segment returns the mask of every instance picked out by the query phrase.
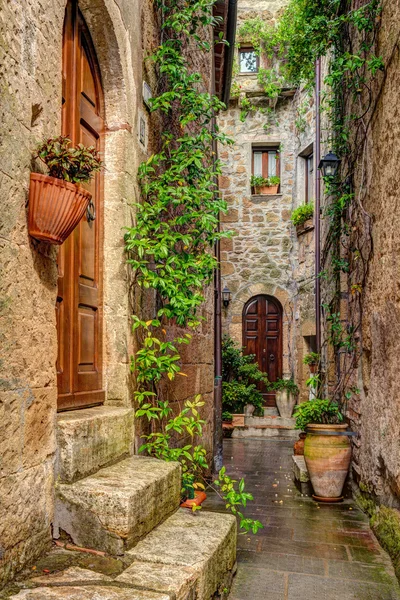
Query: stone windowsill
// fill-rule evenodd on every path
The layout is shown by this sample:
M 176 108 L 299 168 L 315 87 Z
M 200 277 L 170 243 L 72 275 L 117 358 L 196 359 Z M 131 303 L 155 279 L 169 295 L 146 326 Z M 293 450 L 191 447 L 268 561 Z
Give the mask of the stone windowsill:
M 277 194 L 252 194 L 251 197 L 251 201 L 254 202 L 261 202 L 266 201 L 269 199 L 278 199 L 282 197 L 283 196 L 282 192 Z

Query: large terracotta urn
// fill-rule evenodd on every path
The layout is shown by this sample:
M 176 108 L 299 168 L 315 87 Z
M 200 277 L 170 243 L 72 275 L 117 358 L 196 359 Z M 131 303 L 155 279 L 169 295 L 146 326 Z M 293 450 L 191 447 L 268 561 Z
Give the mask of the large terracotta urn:
M 332 425 L 318 424 L 310 424 L 307 428 L 307 434 L 304 447 L 304 456 L 307 467 L 315 495 L 320 498 L 331 499 L 333 500 L 341 497 L 344 484 L 349 468 L 351 457 L 351 449 L 350 440 L 347 435 L 340 435 L 340 432 L 347 431 L 347 424 Z
M 296 403 L 296 396 L 292 393 L 286 389 L 276 390 L 276 403 L 280 416 L 284 418 L 291 418 L 293 413 L 294 407 Z

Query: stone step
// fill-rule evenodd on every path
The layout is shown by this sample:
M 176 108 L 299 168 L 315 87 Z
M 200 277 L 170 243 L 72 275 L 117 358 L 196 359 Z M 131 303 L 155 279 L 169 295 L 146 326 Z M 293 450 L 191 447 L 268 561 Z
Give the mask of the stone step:
M 68 483 L 81 479 L 108 465 L 132 454 L 133 427 L 134 421 L 134 410 L 125 408 L 104 406 L 60 413 L 57 418 L 58 476 L 61 481 Z
M 294 429 L 295 425 L 295 418 L 284 418 L 277 416 L 265 416 L 263 417 L 245 417 L 245 426 L 256 426 L 254 427 L 264 426 L 280 428 Z
M 264 415 L 265 417 L 272 416 L 279 416 L 279 413 L 277 408 L 275 407 L 264 407 Z
M 57 484 L 54 530 L 54 537 L 58 539 L 61 530 L 67 533 L 76 545 L 104 551 L 113 555 L 121 555 L 178 508 L 180 499 L 181 477 L 179 464 L 146 457 L 134 456 L 102 469 L 95 474 L 70 484 L 62 483 Z
M 290 427 L 277 425 L 252 425 L 250 426 L 247 425 L 235 428 L 232 433 L 232 438 L 280 438 L 298 440 L 299 431 Z
M 236 563 L 236 537 L 237 527 L 236 520 L 232 515 L 202 511 L 194 512 L 187 509 L 180 509 L 150 533 L 131 550 L 127 552 L 127 557 L 135 559 L 132 565 L 115 580 L 127 583 L 140 582 L 140 577 L 156 580 L 161 577 L 164 581 L 170 580 L 173 570 L 179 567 L 186 570 L 180 574 L 186 582 L 185 587 L 186 592 L 194 585 L 194 596 L 182 595 L 184 599 L 193 597 L 197 600 L 210 600 L 218 590 L 229 590 Z M 157 591 L 167 591 L 165 584 L 152 588 Z

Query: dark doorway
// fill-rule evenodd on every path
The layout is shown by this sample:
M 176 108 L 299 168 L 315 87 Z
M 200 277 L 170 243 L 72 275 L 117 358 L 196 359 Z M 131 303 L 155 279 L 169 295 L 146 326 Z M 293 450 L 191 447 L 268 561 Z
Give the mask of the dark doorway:
M 282 377 L 282 309 L 278 300 L 272 297 L 265 295 L 259 295 L 250 299 L 246 304 L 243 311 L 243 343 L 245 354 L 255 354 L 259 367 L 263 372 L 267 373 L 269 381 L 273 382 Z M 263 396 L 265 405 L 275 407 L 275 392 L 268 391 L 264 385 L 260 384 L 259 388 Z

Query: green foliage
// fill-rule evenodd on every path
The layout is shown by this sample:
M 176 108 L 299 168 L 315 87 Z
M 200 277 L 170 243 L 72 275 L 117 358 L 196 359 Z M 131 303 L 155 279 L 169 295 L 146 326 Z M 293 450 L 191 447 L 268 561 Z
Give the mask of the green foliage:
M 70 146 L 71 140 L 64 136 L 46 139 L 37 147 L 36 157 L 43 161 L 47 166 L 49 170 L 49 176 L 64 180 L 76 184 L 87 183 L 102 167 L 102 162 L 98 153 L 94 146 L 86 147 L 82 144 L 78 144 L 76 148 Z
M 232 143 L 213 123 L 215 114 L 224 106 L 217 97 L 202 91 L 202 74 L 192 71 L 184 51 L 188 40 L 202 52 L 212 51 L 203 32 L 221 22 L 213 16 L 213 1 L 155 0 L 163 16 L 163 38 L 152 57 L 160 78 L 162 93 L 151 100 L 151 111 L 163 112 L 168 129 L 163 132 L 160 151 L 140 165 L 138 176 L 143 201 L 136 205 L 135 225 L 127 229 L 125 240 L 128 262 L 134 271 L 136 283 L 143 288 L 152 290 L 156 293 L 155 313 L 152 319 L 145 321 L 133 316 L 133 327 L 140 347 L 131 361 L 131 368 L 136 377 L 137 387 L 135 398 L 138 407 L 135 415 L 151 422 L 151 430 L 140 450 L 165 461 L 179 461 L 182 467 L 182 493 L 184 497 L 193 496 L 195 488 L 204 487 L 204 475 L 208 470 L 205 448 L 196 440 L 201 440 L 204 422 L 200 414 L 203 403 L 200 396 L 186 402 L 178 413 L 172 411 L 168 399 L 157 395 L 157 384 L 165 377 L 173 381 L 176 376 L 187 376 L 181 372 L 179 346 L 190 342 L 191 337 L 186 328 L 195 329 L 201 321 L 198 311 L 204 300 L 204 289 L 212 280 L 214 269 L 218 266 L 212 249 L 216 241 L 230 234 L 218 232 L 219 213 L 226 211 L 226 203 L 219 198 L 216 182 L 222 168 L 213 149 L 216 143 L 227 144 Z M 236 491 L 236 482 L 223 473 L 222 495 L 233 514 L 239 514 L 236 507 L 250 499 L 241 481 Z M 243 529 L 255 531 L 262 525 L 250 519 L 241 519 Z M 183 447 L 179 440 L 189 441 Z
M 247 501 L 253 499 L 252 495 L 245 491 L 245 483 L 243 479 L 238 482 L 227 476 L 225 466 L 220 470 L 218 478 L 214 483 L 221 491 L 226 501 L 226 508 L 230 509 L 233 514 L 239 517 L 240 527 L 247 531 L 252 531 L 253 533 L 257 533 L 258 529 L 262 528 L 262 524 L 257 520 L 253 520 L 249 518 L 245 518 L 242 513 L 238 510 L 238 506 L 246 507 Z
M 223 408 L 233 413 L 242 413 L 245 405 L 250 404 L 254 405 L 257 409 L 262 409 L 263 405 L 262 395 L 257 389 L 256 384 L 261 382 L 268 386 L 269 382 L 266 374 L 260 371 L 253 355 L 243 355 L 242 349 L 238 347 L 232 338 L 224 336 L 222 344 L 222 394 Z
M 252 175 L 250 181 L 251 186 L 255 188 L 258 188 L 266 186 L 267 187 L 275 186 L 280 184 L 280 177 L 278 176 L 271 176 L 267 178 L 257 175 Z
M 308 365 L 316 365 L 320 362 L 320 357 L 319 353 L 314 352 L 310 352 L 305 355 L 303 359 L 303 364 Z
M 278 379 L 276 382 L 270 383 L 270 389 L 277 391 L 287 390 L 289 394 L 290 393 L 294 395 L 298 395 L 299 391 L 299 389 L 297 385 L 292 378 L 288 379 Z
M 343 416 L 340 411 L 339 406 L 337 403 L 327 399 L 316 399 L 303 402 L 295 407 L 294 416 L 296 420 L 295 428 L 305 431 L 308 424 L 337 424 L 343 422 Z
M 305 222 L 313 217 L 314 213 L 314 207 L 312 203 L 308 203 L 299 206 L 299 207 L 292 211 L 291 216 L 291 221 L 294 226 L 300 226 Z

